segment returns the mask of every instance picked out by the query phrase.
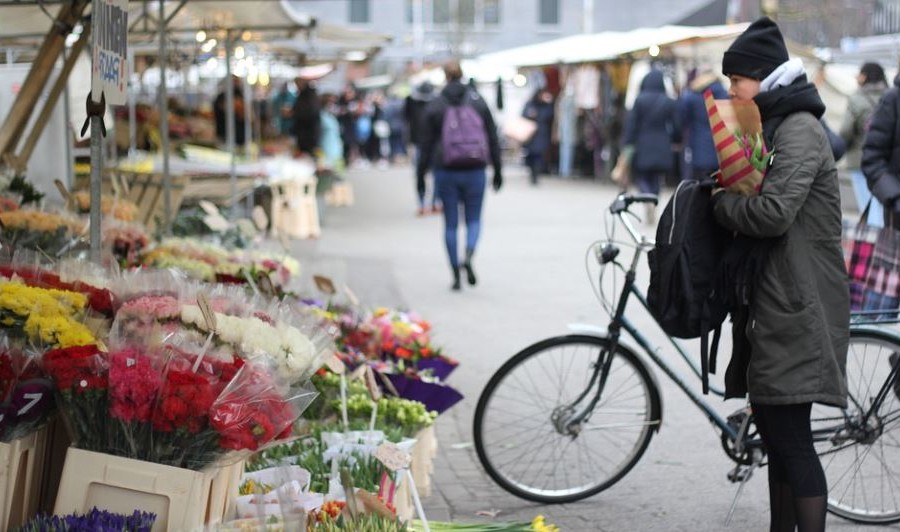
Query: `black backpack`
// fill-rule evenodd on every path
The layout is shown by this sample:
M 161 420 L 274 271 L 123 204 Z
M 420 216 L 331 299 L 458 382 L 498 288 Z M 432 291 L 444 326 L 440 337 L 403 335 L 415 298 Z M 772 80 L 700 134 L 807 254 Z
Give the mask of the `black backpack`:
M 722 261 L 731 235 L 714 220 L 710 198 L 714 181 L 710 179 L 705 181 L 687 180 L 681 182 L 662 213 L 657 228 L 655 248 L 649 252 L 650 280 L 647 299 L 650 311 L 666 333 L 674 337 L 686 339 L 701 338 L 701 365 L 703 393 L 708 393 L 708 373 L 715 373 L 715 358 L 721 331 L 721 325 L 728 313 L 728 299 L 716 289 L 720 285 Z M 711 351 L 708 344 L 709 332 L 714 332 Z

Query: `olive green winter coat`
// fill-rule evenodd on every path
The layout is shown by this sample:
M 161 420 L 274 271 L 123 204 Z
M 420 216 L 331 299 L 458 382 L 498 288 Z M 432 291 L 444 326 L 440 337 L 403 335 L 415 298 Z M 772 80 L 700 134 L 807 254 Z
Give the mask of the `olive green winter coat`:
M 736 346 L 742 339 L 749 348 L 749 356 L 734 358 L 726 376 L 726 389 L 747 391 L 752 402 L 763 404 L 788 404 L 816 402 L 840 406 L 846 406 L 845 367 L 849 333 L 849 294 L 841 244 L 841 205 L 838 178 L 827 137 L 817 118 L 806 111 L 787 114 L 775 130 L 772 143 L 775 155 L 759 195 L 750 197 L 723 191 L 714 202 L 714 217 L 726 228 L 754 238 L 777 238 L 754 285 L 748 313 L 740 330 L 735 330 Z M 746 377 L 746 382 L 734 382 L 735 377 Z

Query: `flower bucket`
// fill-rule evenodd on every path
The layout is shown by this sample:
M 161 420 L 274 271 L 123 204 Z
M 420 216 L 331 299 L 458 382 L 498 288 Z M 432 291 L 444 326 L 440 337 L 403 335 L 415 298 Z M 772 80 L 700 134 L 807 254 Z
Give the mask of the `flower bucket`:
M 385 374 L 394 386 L 400 397 L 417 401 L 423 403 L 429 411 L 437 411 L 439 415 L 464 398 L 457 390 L 443 384 L 428 382 L 402 374 Z
M 9 530 L 19 526 L 39 510 L 39 500 L 43 467 L 43 452 L 45 447 L 47 427 L 7 443 L 0 443 L 0 502 L 0 529 Z
M 207 522 L 221 522 L 223 515 L 210 515 L 212 484 L 220 469 L 201 472 L 73 448 L 69 448 L 53 513 L 62 515 L 74 512 L 86 512 L 95 507 L 117 513 L 130 514 L 136 509 L 156 514 L 157 518 L 152 531 L 159 532 L 170 530 L 202 530 Z
M 443 381 L 458 367 L 458 364 L 441 357 L 435 357 L 431 358 L 421 358 L 416 363 L 417 368 L 419 371 L 428 370 L 432 370 L 433 375 Z

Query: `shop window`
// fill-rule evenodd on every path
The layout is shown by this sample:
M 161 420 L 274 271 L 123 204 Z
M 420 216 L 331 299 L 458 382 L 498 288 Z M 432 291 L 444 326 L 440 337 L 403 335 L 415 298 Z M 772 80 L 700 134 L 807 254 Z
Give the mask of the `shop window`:
M 349 22 L 355 24 L 367 24 L 371 22 L 370 13 L 370 0 L 350 0 L 349 5 L 350 10 L 349 15 Z
M 498 25 L 500 22 L 500 0 L 482 0 L 483 5 L 484 25 Z
M 559 0 L 539 0 L 539 23 L 543 25 L 559 25 Z
M 451 20 L 451 0 L 434 0 L 432 8 L 432 22 L 436 25 L 448 25 Z
M 457 20 L 460 25 L 471 26 L 475 26 L 476 6 L 476 0 L 457 0 L 458 17 Z

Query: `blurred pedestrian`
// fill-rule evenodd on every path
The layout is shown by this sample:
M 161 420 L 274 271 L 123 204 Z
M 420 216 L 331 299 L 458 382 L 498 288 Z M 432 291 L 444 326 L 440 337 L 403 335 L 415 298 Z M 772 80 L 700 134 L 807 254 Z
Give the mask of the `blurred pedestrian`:
M 296 146 L 299 152 L 314 158 L 319 142 L 321 122 L 319 97 L 313 85 L 307 80 L 298 77 L 295 81 L 298 91 L 293 110 L 293 123 Z
M 338 99 L 335 94 L 325 93 L 321 98 L 319 147 L 320 151 L 319 160 L 321 167 L 338 177 L 343 169 L 343 145 L 341 137 L 340 125 L 336 116 Z
M 407 136 L 404 103 L 405 102 L 394 93 L 392 91 L 388 96 L 385 105 L 385 119 L 389 127 L 389 153 L 388 157 L 390 164 L 395 164 L 404 160 L 407 155 L 407 146 L 406 140 Z
M 409 139 L 414 147 L 414 162 L 417 166 L 421 155 L 421 143 L 424 114 L 425 108 L 434 97 L 434 86 L 427 80 L 417 86 L 411 94 L 406 97 L 404 110 L 409 132 Z M 420 173 L 416 171 L 417 213 L 420 217 L 425 214 L 428 203 L 426 199 L 426 173 Z M 431 200 L 430 204 L 432 212 L 440 212 L 441 207 L 436 188 L 432 186 Z
M 662 180 L 676 170 L 673 146 L 680 141 L 681 133 L 678 121 L 676 101 L 666 94 L 663 71 L 653 68 L 642 80 L 639 93 L 627 118 L 625 137 L 626 152 L 631 151 L 629 164 L 632 183 L 643 193 L 659 194 Z M 655 223 L 655 210 L 651 204 L 647 204 L 647 216 L 646 223 Z
M 858 89 L 848 98 L 847 107 L 840 129 L 840 135 L 846 143 L 847 149 L 845 155 L 847 169 L 850 173 L 855 197 L 860 213 L 868 204 L 869 208 L 868 224 L 880 228 L 883 223 L 883 206 L 877 198 L 873 199 L 862 170 L 862 149 L 876 106 L 887 89 L 887 82 L 884 70 L 878 63 L 869 62 L 862 65 L 857 77 Z
M 527 119 L 534 121 L 537 126 L 535 132 L 528 141 L 524 143 L 523 147 L 526 153 L 525 161 L 530 173 L 530 180 L 532 185 L 538 185 L 539 174 L 546 172 L 546 152 L 550 149 L 554 116 L 554 96 L 547 88 L 541 88 L 535 92 L 523 109 L 522 116 Z
M 491 164 L 494 169 L 492 184 L 496 192 L 502 185 L 502 164 L 497 132 L 493 118 L 484 100 L 474 91 L 462 83 L 462 71 L 458 61 L 452 60 L 443 67 L 447 83 L 440 96 L 427 105 L 422 126 L 421 155 L 417 164 L 417 172 L 422 180 L 428 168 L 432 168 L 438 193 L 442 201 L 445 224 L 444 238 L 453 277 L 452 291 L 461 289 L 461 267 L 465 270 L 468 284 L 475 285 L 477 280 L 472 263 L 481 229 L 481 213 L 486 182 L 486 165 Z M 460 207 L 465 215 L 466 226 L 465 260 L 460 264 L 458 253 L 457 236 Z
M 233 95 L 234 125 L 235 123 L 235 146 L 241 146 L 246 142 L 244 101 L 241 78 L 237 76 L 232 76 L 230 89 Z M 227 88 L 223 88 L 218 94 L 214 101 L 214 115 L 216 134 L 218 141 L 223 144 L 227 142 L 227 97 L 226 92 Z
M 276 132 L 280 136 L 291 136 L 293 133 L 293 107 L 296 100 L 296 93 L 291 87 L 292 83 L 285 81 L 272 98 L 271 102 Z
M 849 290 L 840 239 L 842 230 L 839 182 L 828 138 L 819 120 L 826 108 L 815 86 L 808 81 L 801 59 L 790 59 L 782 34 L 774 21 L 764 17 L 751 24 L 725 51 L 721 69 L 731 82 L 729 93 L 734 101 L 753 101 L 759 109 L 765 143 L 775 153 L 758 194 L 746 195 L 719 188 L 713 191 L 712 204 L 716 220 L 752 251 L 739 266 L 748 269 L 740 276 L 750 280 L 748 294 L 731 309 L 734 349 L 725 377 L 726 398 L 749 396 L 753 417 L 767 454 L 771 531 L 821 532 L 825 530 L 828 484 L 812 438 L 810 415 L 813 402 L 843 408 L 847 407 L 846 359 L 849 335 Z
M 344 159 L 345 167 L 349 167 L 356 159 L 359 155 L 356 126 L 358 109 L 360 104 L 357 94 L 352 85 L 347 85 L 342 92 L 338 100 L 338 112 L 337 117 L 341 127 L 341 132 L 344 149 Z
M 729 96 L 716 74 L 707 69 L 697 74 L 683 93 L 679 101 L 679 116 L 684 136 L 685 154 L 685 159 L 689 164 L 689 171 L 686 175 L 695 179 L 701 179 L 717 171 L 719 167 L 708 116 L 704 100 L 704 92 L 710 89 L 715 99 L 725 99 Z

